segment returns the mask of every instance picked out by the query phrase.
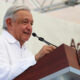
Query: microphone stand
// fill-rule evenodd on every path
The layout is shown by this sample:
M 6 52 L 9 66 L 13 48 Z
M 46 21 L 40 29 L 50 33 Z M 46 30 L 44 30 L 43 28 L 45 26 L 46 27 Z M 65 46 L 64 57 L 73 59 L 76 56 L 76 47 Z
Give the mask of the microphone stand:
M 42 37 L 38 37 L 39 40 L 46 43 L 46 44 L 55 46 L 56 48 L 57 46 L 47 41 L 43 38 Z
M 39 40 L 46 43 L 46 44 L 55 46 L 57 49 L 57 46 L 45 40 L 44 38 L 40 37 L 37 36 L 36 33 L 32 33 L 33 36 L 38 38 L 38 40 Z

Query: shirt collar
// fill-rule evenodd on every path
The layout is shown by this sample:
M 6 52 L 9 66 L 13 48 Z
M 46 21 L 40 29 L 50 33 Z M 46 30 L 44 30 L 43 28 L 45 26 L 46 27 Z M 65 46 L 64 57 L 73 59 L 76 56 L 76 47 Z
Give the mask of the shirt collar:
M 19 45 L 20 47 L 20 45 L 19 41 L 15 39 L 15 37 L 6 30 L 3 30 L 2 33 L 2 35 L 6 38 L 9 43 L 14 43 Z M 24 43 L 22 46 L 22 48 L 26 49 L 24 48 L 26 48 L 26 44 Z
M 13 35 L 11 35 L 8 31 L 4 30 L 3 29 L 2 35 L 6 38 L 9 43 L 14 43 L 18 42 L 19 44 L 19 41 L 14 38 Z

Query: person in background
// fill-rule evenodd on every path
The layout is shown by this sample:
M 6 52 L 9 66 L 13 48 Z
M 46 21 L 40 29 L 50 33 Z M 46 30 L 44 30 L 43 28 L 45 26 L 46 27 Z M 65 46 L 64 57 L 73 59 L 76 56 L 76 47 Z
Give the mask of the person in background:
M 47 54 L 53 51 L 54 49 L 55 51 L 55 47 L 54 46 L 44 45 L 40 51 L 34 55 L 26 48 L 25 43 L 27 41 L 28 41 L 32 33 L 33 18 L 31 13 L 28 7 L 23 5 L 13 5 L 15 6 L 11 6 L 7 11 L 4 17 L 3 24 L 3 30 L 0 36 L 0 80 L 11 80 L 13 79 L 29 68 L 31 66 L 35 65 L 39 59 L 40 59 Z

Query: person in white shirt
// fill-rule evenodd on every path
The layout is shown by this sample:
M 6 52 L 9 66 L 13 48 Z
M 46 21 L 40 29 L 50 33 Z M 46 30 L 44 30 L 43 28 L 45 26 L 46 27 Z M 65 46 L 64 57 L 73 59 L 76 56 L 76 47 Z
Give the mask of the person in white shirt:
M 11 7 L 7 10 L 7 11 L 4 17 L 3 26 L 3 30 L 1 35 L 0 36 L 0 80 L 12 80 L 23 72 L 31 66 L 35 65 L 37 61 L 45 55 L 49 53 L 55 49 L 55 47 L 53 46 L 46 45 L 42 47 L 42 48 L 35 56 L 29 51 L 27 49 L 25 45 L 25 42 L 28 41 L 28 40 L 30 37 L 32 33 L 33 18 L 31 13 L 27 6 L 21 5 L 22 6 L 16 5 Z

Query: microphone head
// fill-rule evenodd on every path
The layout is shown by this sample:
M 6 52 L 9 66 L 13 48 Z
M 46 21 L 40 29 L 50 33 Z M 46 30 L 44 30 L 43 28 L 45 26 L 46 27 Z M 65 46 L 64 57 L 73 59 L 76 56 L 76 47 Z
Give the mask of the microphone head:
M 36 37 L 37 36 L 36 33 L 32 33 L 32 36 Z

